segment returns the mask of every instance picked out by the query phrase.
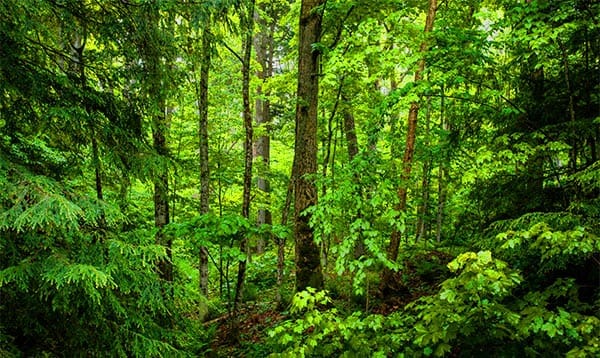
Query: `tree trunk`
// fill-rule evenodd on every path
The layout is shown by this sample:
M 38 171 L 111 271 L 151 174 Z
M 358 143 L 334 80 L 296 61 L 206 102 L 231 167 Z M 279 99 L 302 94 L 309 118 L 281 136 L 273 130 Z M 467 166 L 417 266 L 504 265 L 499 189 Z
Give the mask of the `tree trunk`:
M 447 154 L 447 149 L 444 149 L 443 155 L 438 168 L 438 200 L 436 220 L 436 241 L 440 244 L 442 235 L 442 229 L 446 196 L 446 182 L 447 172 L 446 166 L 449 159 Z M 444 87 L 442 84 L 441 91 L 440 116 L 440 123 L 443 130 L 447 131 L 449 127 L 444 117 L 445 111 L 445 96 Z
M 95 126 L 96 125 L 92 124 L 91 134 L 92 140 L 92 150 L 93 160 L 95 172 L 95 181 L 96 195 L 98 200 L 103 200 L 103 188 L 102 181 L 101 166 L 99 152 L 98 144 L 96 136 L 96 131 Z M 104 215 L 102 215 L 100 221 L 104 221 Z
M 436 231 L 436 240 L 438 243 L 441 242 L 442 232 L 443 219 L 444 215 L 444 210 L 446 198 L 446 184 L 445 179 L 447 176 L 446 172 L 447 170 L 444 164 L 440 163 L 438 170 L 438 204 L 437 208 Z
M 245 17 L 244 23 L 245 37 L 243 45 L 242 70 L 242 86 L 243 108 L 243 119 L 245 131 L 245 141 L 244 145 L 245 159 L 245 166 L 243 182 L 243 192 L 242 215 L 247 220 L 250 216 L 251 184 L 252 175 L 253 151 L 253 129 L 252 116 L 250 104 L 250 72 L 252 44 L 254 7 L 255 1 L 251 0 L 248 4 L 248 8 Z M 246 258 L 239 262 L 236 290 L 233 307 L 234 315 L 237 310 L 237 305 L 243 293 L 244 284 L 247 262 Z M 247 239 L 245 236 L 240 243 L 240 251 L 244 253 L 248 254 L 247 243 Z
M 418 208 L 417 213 L 416 240 L 427 239 L 428 225 L 429 227 L 428 218 L 429 207 L 430 187 L 430 175 L 432 162 L 430 148 L 430 129 L 431 107 L 431 98 L 427 97 L 427 105 L 425 117 L 425 147 L 428 152 L 427 158 L 423 164 L 423 173 L 421 189 L 422 191 L 421 198 L 421 202 Z
M 168 282 L 173 282 L 172 254 L 171 250 L 172 244 L 172 238 L 163 232 L 164 227 L 169 223 L 168 178 L 168 165 L 161 163 L 154 180 L 154 190 L 155 226 L 158 230 L 156 237 L 156 242 L 165 247 L 167 254 L 167 258 L 160 261 L 158 265 L 159 274 L 162 279 Z M 168 126 L 168 118 L 165 109 L 165 101 L 161 98 L 159 102 L 159 108 L 163 109 L 160 114 L 158 112 L 153 115 L 153 127 L 152 131 L 153 143 L 153 147 L 157 155 L 161 156 L 163 160 L 167 160 L 168 150 L 166 139 L 166 135 Z
M 419 109 L 419 102 L 411 102 L 407 124 L 407 134 L 400 185 L 397 191 L 399 201 L 396 210 L 402 212 L 406 210 L 407 203 L 408 181 L 410 181 L 415 147 L 417 122 Z M 393 230 L 387 252 L 387 259 L 394 262 L 397 258 L 401 236 L 401 231 Z M 424 33 L 426 34 L 432 31 L 437 8 L 437 0 L 430 0 L 425 24 Z M 413 82 L 417 83 L 422 80 L 423 73 L 425 68 L 425 58 L 422 56 L 418 63 Z M 388 287 L 392 276 L 392 271 L 387 268 L 383 270 L 381 283 L 383 292 Z M 425 39 L 420 46 L 420 53 L 424 55 L 428 49 L 428 45 Z
M 157 230 L 155 240 L 157 244 L 164 247 L 168 256 L 158 262 L 157 267 L 159 278 L 168 283 L 173 281 L 172 254 L 172 238 L 164 233 L 164 228 L 169 222 L 169 202 L 168 197 L 169 191 L 167 158 L 168 157 L 167 135 L 169 124 L 169 118 L 166 109 L 166 82 L 164 78 L 164 70 L 161 64 L 163 57 L 160 47 L 161 47 L 159 18 L 160 16 L 158 7 L 154 4 L 149 4 L 148 8 L 143 10 L 146 24 L 144 38 L 137 45 L 145 67 L 145 80 L 147 87 L 147 96 L 154 99 L 149 105 L 148 112 L 151 122 L 154 154 L 159 157 L 158 164 L 154 169 L 154 177 L 153 181 L 154 189 L 153 201 L 154 205 L 154 219 Z M 165 296 L 171 299 L 172 293 L 169 285 L 166 285 Z
M 323 285 L 323 277 L 321 269 L 319 248 L 314 241 L 314 234 L 309 225 L 311 214 L 305 210 L 317 204 L 317 189 L 314 176 L 317 172 L 317 119 L 318 97 L 318 66 L 319 52 L 311 47 L 320 40 L 322 13 L 319 7 L 324 4 L 326 0 L 302 0 L 300 13 L 299 30 L 298 69 L 298 82 L 296 112 L 295 155 L 294 159 L 296 172 L 294 183 L 295 204 L 294 209 L 294 220 L 295 224 L 294 233 L 296 248 L 296 290 L 301 291 L 309 287 L 321 289 Z
M 196 90 L 199 119 L 199 137 L 200 197 L 200 215 L 210 213 L 210 182 L 208 130 L 208 85 L 211 61 L 211 54 L 210 23 L 211 19 L 209 18 L 202 34 L 201 43 L 200 76 L 199 81 L 196 82 Z M 208 277 L 209 273 L 208 266 L 209 262 L 207 247 L 201 246 L 199 254 L 199 266 L 200 290 L 205 297 L 208 297 Z
M 257 61 L 260 67 L 257 72 L 257 76 L 260 82 L 256 90 L 255 111 L 255 121 L 257 126 L 265 126 L 266 134 L 259 137 L 255 143 L 254 154 L 254 158 L 261 158 L 262 164 L 257 181 L 257 189 L 265 194 L 266 200 L 258 210 L 257 217 L 257 224 L 261 225 L 265 224 L 272 225 L 272 216 L 269 208 L 270 204 L 270 184 L 268 178 L 270 163 L 270 141 L 269 126 L 271 121 L 270 110 L 270 101 L 266 98 L 269 94 L 263 92 L 262 83 L 272 76 L 273 27 L 267 25 L 265 19 L 261 17 L 258 11 L 256 11 L 254 17 L 260 28 L 256 33 L 254 37 L 254 44 Z M 260 237 L 257 242 L 256 253 L 264 253 L 265 239 Z M 260 12 L 266 12 L 266 3 L 261 3 Z

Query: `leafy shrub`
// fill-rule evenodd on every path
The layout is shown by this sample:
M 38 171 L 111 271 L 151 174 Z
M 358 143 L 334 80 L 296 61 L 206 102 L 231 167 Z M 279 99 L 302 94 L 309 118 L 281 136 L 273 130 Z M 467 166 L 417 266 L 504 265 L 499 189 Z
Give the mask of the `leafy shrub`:
M 317 292 L 311 289 L 295 295 L 291 311 L 296 318 L 286 321 L 269 332 L 274 356 L 396 356 L 407 357 L 456 355 L 463 356 L 488 356 L 492 351 L 495 356 L 561 356 L 579 357 L 592 356 L 599 354 L 600 318 L 584 313 L 590 308 L 580 304 L 574 279 L 560 279 L 541 290 L 529 290 L 522 274 L 504 261 L 494 258 L 490 251 L 463 253 L 447 265 L 456 276 L 444 281 L 436 294 L 424 297 L 385 317 L 377 314 L 364 315 L 358 311 L 345 317 L 335 308 L 326 308 L 332 303 L 324 291 Z
M 458 273 L 457 277 L 444 281 L 438 294 L 423 298 L 407 306 L 416 313 L 418 319 L 414 329 L 415 334 L 414 343 L 423 348 L 426 355 L 433 354 L 439 356 L 449 353 L 452 347 L 459 342 L 465 342 L 468 346 L 483 347 L 487 344 L 510 339 L 513 331 L 519 320 L 519 316 L 504 305 L 503 301 L 522 280 L 518 272 L 509 268 L 505 262 L 493 258 L 490 251 L 482 251 L 478 253 L 468 252 L 460 255 L 447 265 L 452 272 Z
M 291 308 L 291 313 L 299 317 L 297 319 L 289 320 L 269 331 L 270 345 L 275 353 L 270 356 L 279 357 L 311 357 L 334 356 L 384 356 L 388 351 L 385 345 L 378 346 L 378 341 L 373 339 L 377 333 L 383 331 L 384 317 L 380 315 L 373 315 L 363 318 L 359 311 L 347 317 L 342 317 L 336 308 L 324 309 L 332 302 L 325 291 L 317 291 L 309 287 L 306 291 L 299 292 L 294 296 Z

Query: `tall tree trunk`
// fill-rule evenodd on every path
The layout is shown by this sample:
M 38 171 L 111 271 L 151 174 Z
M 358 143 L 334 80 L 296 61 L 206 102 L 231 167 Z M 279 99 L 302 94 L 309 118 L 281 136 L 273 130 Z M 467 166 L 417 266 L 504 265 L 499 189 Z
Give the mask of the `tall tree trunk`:
M 168 156 L 167 135 L 169 124 L 169 118 L 166 108 L 166 82 L 164 76 L 164 70 L 161 65 L 163 53 L 161 48 L 163 44 L 160 38 L 159 9 L 155 4 L 149 4 L 145 14 L 145 31 L 145 37 L 138 45 L 141 56 L 144 61 L 146 73 L 147 95 L 155 100 L 149 106 L 149 115 L 151 119 L 151 126 L 154 152 L 160 159 L 154 173 L 154 193 L 153 197 L 155 226 L 158 230 L 155 239 L 157 244 L 164 246 L 168 256 L 158 262 L 157 267 L 160 278 L 167 283 L 173 281 L 172 252 L 172 237 L 165 234 L 164 229 L 169 222 L 169 185 L 168 180 L 169 176 L 167 160 Z M 172 292 L 168 284 L 165 292 L 166 298 L 171 298 Z
M 443 149 L 443 155 L 438 168 L 438 200 L 436 220 L 436 241 L 441 243 L 442 231 L 442 227 L 444 214 L 444 210 L 446 198 L 446 182 L 445 178 L 447 177 L 446 170 L 447 172 L 446 166 L 449 159 L 447 155 L 447 149 Z M 444 117 L 445 111 L 445 96 L 444 87 L 442 84 L 441 91 L 440 116 L 440 122 L 441 126 L 444 131 L 448 131 L 448 125 Z
M 447 175 L 446 173 L 447 169 L 443 163 L 440 163 L 438 170 L 438 200 L 436 226 L 436 240 L 438 243 L 441 242 L 442 232 L 443 219 L 444 215 L 444 210 L 446 198 L 446 179 Z
M 407 202 L 408 182 L 411 177 L 412 166 L 415 146 L 417 122 L 419 109 L 419 102 L 411 102 L 407 124 L 407 134 L 400 185 L 397 191 L 399 202 L 396 209 L 400 212 L 406 211 Z M 401 232 L 397 230 L 393 230 L 387 252 L 387 258 L 391 261 L 397 260 L 399 246 L 401 237 Z M 425 24 L 424 33 L 426 34 L 432 31 L 437 9 L 437 0 L 430 0 Z M 425 69 L 425 59 L 424 55 L 428 49 L 428 44 L 425 39 L 420 46 L 420 52 L 423 56 L 419 61 L 415 73 L 414 80 L 415 84 L 422 80 L 423 73 Z M 382 290 L 388 288 L 392 275 L 392 271 L 386 267 L 382 274 Z
M 160 261 L 158 266 L 160 277 L 167 282 L 173 282 L 172 254 L 171 250 L 172 244 L 172 238 L 164 233 L 163 229 L 169 222 L 169 206 L 168 195 L 169 191 L 168 184 L 168 166 L 165 162 L 168 155 L 168 150 L 166 136 L 168 125 L 168 117 L 165 109 L 165 101 L 161 97 L 159 104 L 163 110 L 161 114 L 157 113 L 153 115 L 153 127 L 152 131 L 153 145 L 156 154 L 162 157 L 161 163 L 154 180 L 154 204 L 155 212 L 154 216 L 155 222 L 155 226 L 158 230 L 156 237 L 157 243 L 165 247 L 167 254 L 167 258 Z
M 422 191 L 421 198 L 421 202 L 418 208 L 417 214 L 416 239 L 420 240 L 427 237 L 428 227 L 429 198 L 430 196 L 430 176 L 432 160 L 431 157 L 431 152 L 429 151 L 430 143 L 430 129 L 431 107 L 431 97 L 427 97 L 427 102 L 425 118 L 425 147 L 428 152 L 427 158 L 423 164 L 423 173 L 421 189 Z
M 255 143 L 254 154 L 255 158 L 261 158 L 262 164 L 257 181 L 257 189 L 265 194 L 266 198 L 266 202 L 258 209 L 257 218 L 257 224 L 261 225 L 265 224 L 272 225 L 272 216 L 269 208 L 270 204 L 270 184 L 268 179 L 270 163 L 270 124 L 271 120 L 270 111 L 270 101 L 266 97 L 269 95 L 263 91 L 262 83 L 272 76 L 272 70 L 273 30 L 273 26 L 267 24 L 264 18 L 260 16 L 259 11 L 255 12 L 255 20 L 260 27 L 254 36 L 254 44 L 257 61 L 260 67 L 257 72 L 257 76 L 260 82 L 256 90 L 255 111 L 255 121 L 257 126 L 263 126 L 266 133 L 260 136 Z M 262 237 L 258 239 L 256 250 L 258 254 L 264 252 L 265 241 Z M 267 3 L 261 3 L 259 10 L 263 13 L 267 11 L 266 7 Z M 269 21 L 276 21 L 273 18 Z
M 202 33 L 201 42 L 200 73 L 199 81 L 196 81 L 196 91 L 199 119 L 199 131 L 198 136 L 199 140 L 200 196 L 200 215 L 210 213 L 210 184 L 208 120 L 208 85 L 212 54 L 210 34 L 210 23 L 211 19 L 209 18 Z M 208 297 L 208 278 L 209 272 L 208 268 L 209 262 L 208 248 L 201 246 L 199 254 L 199 266 L 200 290 L 205 297 Z
M 245 17 L 244 24 L 245 36 L 243 45 L 242 70 L 242 86 L 243 108 L 243 119 L 245 131 L 245 141 L 244 145 L 245 157 L 245 166 L 243 184 L 243 192 L 242 215 L 247 220 L 250 216 L 251 184 L 252 174 L 253 150 L 253 129 L 252 116 L 250 102 L 250 66 L 252 46 L 252 42 L 254 19 L 253 21 L 255 0 L 250 0 L 248 4 L 247 14 L 241 16 Z M 243 293 L 244 284 L 247 262 L 246 258 L 239 262 L 236 290 L 233 307 L 234 315 L 237 310 L 237 305 Z M 241 240 L 240 247 L 240 251 L 244 253 L 248 254 L 247 243 L 247 238 L 245 237 Z
M 146 114 L 150 117 L 154 153 L 159 157 L 158 164 L 154 167 L 153 180 L 154 191 L 153 195 L 154 213 L 154 221 L 157 232 L 155 238 L 156 243 L 164 247 L 167 255 L 157 263 L 157 269 L 160 279 L 166 284 L 163 292 L 167 300 L 172 297 L 170 283 L 173 279 L 172 256 L 172 238 L 164 233 L 164 228 L 169 222 L 169 185 L 168 180 L 169 176 L 167 160 L 168 156 L 167 135 L 169 124 L 169 119 L 166 109 L 166 100 L 167 94 L 165 72 L 161 63 L 164 58 L 163 48 L 164 44 L 160 34 L 160 14 L 158 6 L 153 3 L 148 3 L 146 7 L 140 7 L 135 15 L 140 17 L 139 25 L 143 35 L 136 44 L 144 67 L 144 76 L 145 94 L 150 98 Z
M 300 13 L 299 28 L 298 69 L 298 82 L 296 112 L 295 155 L 294 159 L 296 172 L 294 183 L 295 204 L 294 209 L 294 220 L 295 224 L 294 233 L 296 248 L 296 290 L 301 291 L 309 287 L 321 289 L 323 285 L 323 277 L 321 269 L 319 248 L 314 241 L 314 234 L 309 225 L 311 214 L 305 210 L 317 204 L 317 189 L 314 176 L 317 172 L 317 127 L 319 52 L 311 46 L 319 41 L 321 32 L 322 10 L 318 8 L 324 4 L 326 0 L 302 0 Z
M 156 170 L 154 181 L 154 193 L 153 197 L 154 207 L 154 216 L 155 226 L 158 230 L 156 237 L 156 242 L 165 247 L 167 254 L 167 258 L 161 260 L 158 264 L 159 275 L 164 281 L 171 282 L 173 279 L 173 275 L 171 259 L 171 247 L 172 241 L 170 237 L 164 233 L 163 229 L 169 223 L 168 178 L 168 165 L 165 163 L 168 152 L 166 137 L 167 129 L 167 116 L 163 109 L 162 113 L 154 113 L 152 119 L 152 127 L 153 147 L 157 155 L 161 157 L 160 166 Z M 158 104 L 164 109 L 165 102 L 162 98 Z

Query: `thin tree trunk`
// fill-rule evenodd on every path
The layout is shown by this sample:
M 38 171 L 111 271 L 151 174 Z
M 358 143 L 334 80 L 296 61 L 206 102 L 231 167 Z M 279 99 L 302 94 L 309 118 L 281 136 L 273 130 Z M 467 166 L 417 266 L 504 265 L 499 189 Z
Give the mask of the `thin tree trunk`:
M 179 181 L 179 174 L 176 166 L 173 170 L 173 174 L 171 195 L 171 199 L 170 214 L 172 222 L 176 222 L 176 217 L 177 219 L 176 213 L 177 193 Z M 175 155 L 176 158 L 179 158 L 181 154 L 181 150 L 183 145 L 183 139 L 184 133 L 181 129 L 177 141 L 177 149 Z M 185 112 L 181 114 L 185 117 Z
M 272 225 L 272 216 L 269 208 L 270 204 L 270 184 L 268 178 L 270 162 L 270 141 L 269 126 L 271 121 L 270 110 L 270 101 L 266 98 L 269 94 L 263 92 L 262 83 L 257 86 L 255 105 L 255 121 L 257 126 L 265 126 L 266 134 L 259 137 L 256 142 L 254 156 L 262 159 L 262 166 L 257 179 L 257 189 L 265 194 L 266 200 L 265 207 L 258 208 L 257 219 L 257 225 Z M 272 76 L 272 55 L 273 37 L 272 26 L 267 26 L 265 19 L 261 17 L 257 10 L 254 16 L 257 23 L 261 28 L 256 33 L 254 37 L 254 44 L 257 62 L 259 63 L 260 68 L 257 72 L 258 79 L 263 83 Z M 264 253 L 265 239 L 260 237 L 257 242 L 256 253 Z M 260 9 L 261 13 L 266 11 L 266 3 L 261 3 Z
M 159 230 L 156 235 L 156 242 L 165 247 L 167 254 L 167 258 L 160 261 L 158 266 L 160 275 L 162 279 L 168 282 L 173 282 L 172 253 L 171 251 L 172 241 L 171 237 L 163 232 L 164 227 L 169 223 L 168 178 L 168 166 L 164 162 L 159 169 L 154 181 L 154 189 L 155 225 Z M 168 126 L 168 119 L 164 110 L 162 115 L 155 114 L 153 117 L 153 147 L 157 154 L 165 161 L 169 153 L 166 141 L 166 134 Z M 161 108 L 165 109 L 165 103 L 163 99 L 159 101 Z
M 438 200 L 436 220 L 436 240 L 439 244 L 441 241 L 443 220 L 444 214 L 444 209 L 446 197 L 446 184 L 445 180 L 446 174 L 446 165 L 445 161 L 448 161 L 447 155 L 443 155 L 438 168 Z M 442 84 L 441 92 L 440 115 L 440 123 L 443 130 L 448 130 L 448 125 L 446 121 L 444 116 L 445 112 L 445 96 L 444 87 Z M 446 153 L 446 150 L 443 151 Z
M 255 1 L 251 0 L 248 5 L 247 13 L 241 16 L 245 16 L 245 37 L 243 47 L 242 70 L 242 86 L 243 108 L 243 119 L 245 131 L 245 142 L 244 146 L 245 156 L 245 166 L 243 184 L 243 192 L 242 215 L 247 220 L 250 216 L 251 184 L 252 174 L 253 150 L 253 129 L 252 116 L 250 104 L 250 65 L 252 46 L 254 6 Z M 237 305 L 243 294 L 244 283 L 247 263 L 246 258 L 239 262 L 236 290 L 233 306 L 234 316 L 237 311 Z M 244 253 L 248 254 L 247 245 L 247 239 L 245 236 L 240 243 L 240 251 Z
M 319 248 L 314 241 L 314 233 L 309 225 L 311 214 L 305 210 L 317 204 L 317 188 L 313 177 L 317 172 L 317 127 L 319 52 L 313 48 L 313 44 L 319 43 L 321 32 L 322 8 L 326 0 L 303 0 L 301 4 L 299 24 L 298 75 L 298 82 L 296 112 L 295 165 L 297 170 L 294 185 L 295 202 L 294 209 L 294 234 L 296 246 L 296 290 L 301 291 L 309 287 L 321 289 L 323 285 Z
M 421 198 L 421 202 L 418 209 L 418 213 L 416 231 L 416 240 L 427 239 L 428 225 L 429 225 L 428 220 L 430 189 L 431 160 L 428 158 L 423 164 L 423 176 L 421 186 L 422 193 Z
M 423 175 L 421 188 L 422 192 L 421 198 L 421 202 L 418 208 L 416 234 L 416 239 L 420 240 L 427 237 L 428 225 L 428 220 L 430 188 L 430 174 L 432 161 L 430 151 L 429 153 L 430 142 L 429 138 L 430 134 L 431 103 L 431 98 L 428 96 L 425 118 L 425 147 L 428 151 L 428 155 L 423 165 Z
M 199 140 L 200 194 L 200 215 L 210 213 L 210 180 L 209 157 L 208 114 L 208 86 L 212 52 L 210 34 L 210 23 L 211 19 L 209 18 L 205 27 L 202 32 L 201 43 L 200 76 L 199 81 L 196 82 L 196 90 L 199 119 L 199 131 L 198 136 Z M 199 266 L 200 290 L 205 297 L 208 297 L 209 255 L 207 247 L 201 246 L 199 254 Z
M 87 100 L 84 100 L 84 106 L 86 110 L 86 114 L 90 122 L 90 133 L 92 148 L 92 159 L 95 175 L 95 184 L 96 196 L 98 200 L 103 200 L 103 190 L 100 159 L 97 136 L 96 126 L 92 115 L 92 111 Z M 88 89 L 85 71 L 86 62 L 84 56 L 85 45 L 87 41 L 85 27 L 83 27 L 83 35 L 79 33 L 75 35 L 75 39 L 69 44 L 73 59 L 72 63 L 74 63 L 76 67 L 75 69 L 77 73 L 80 87 L 83 92 L 87 92 Z M 104 226 L 104 215 L 102 215 L 100 219 L 100 226 Z
M 96 131 L 93 127 L 91 132 L 92 140 L 92 152 L 94 165 L 95 175 L 95 183 L 96 195 L 98 200 L 103 200 L 103 190 L 102 179 L 100 158 L 99 154 L 98 143 L 96 137 Z
M 588 140 L 590 152 L 590 161 L 587 165 L 591 165 L 598 160 L 598 147 L 597 143 L 598 137 L 598 133 L 600 132 L 600 128 L 596 125 L 596 130 L 594 134 L 590 134 Z M 593 88 L 591 76 L 586 76 L 584 80 L 584 86 L 583 97 L 585 102 L 587 106 L 592 106 L 592 93 L 594 93 L 592 89 Z M 587 27 L 584 32 L 585 44 L 585 73 L 590 73 L 590 56 L 591 46 L 589 32 Z
M 92 162 L 94 169 L 96 198 L 100 201 L 104 200 L 102 178 L 102 171 L 97 134 L 96 121 L 94 117 L 88 100 L 84 98 L 84 105 L 90 128 L 90 133 L 92 148 Z M 72 62 L 76 64 L 79 74 L 79 79 L 82 92 L 86 93 L 89 89 L 87 85 L 86 68 L 86 60 L 84 56 L 84 51 L 87 40 L 87 35 L 84 25 L 83 30 L 83 35 L 77 33 L 75 39 L 71 45 L 71 48 L 75 61 Z M 99 217 L 97 223 L 98 228 L 102 230 L 106 228 L 106 218 L 103 211 Z M 99 230 L 99 234 L 95 236 L 94 240 L 103 243 L 105 234 L 104 236 Z M 107 258 L 107 251 L 103 247 L 103 261 Z
M 407 134 L 400 185 L 397 191 L 399 202 L 396 209 L 399 212 L 405 212 L 407 205 L 408 180 L 410 181 L 415 147 L 417 122 L 419 109 L 419 102 L 411 102 L 407 124 Z M 402 233 L 397 230 L 393 230 L 387 252 L 387 258 L 391 261 L 396 261 L 398 254 L 399 246 Z M 432 31 L 437 8 L 437 0 L 430 0 L 425 24 L 424 33 L 426 34 Z M 415 72 L 414 82 L 417 83 L 422 80 L 423 73 L 425 69 L 425 58 L 423 57 L 418 61 L 418 66 Z M 392 278 L 392 271 L 386 267 L 382 274 L 382 278 L 381 282 L 383 291 L 388 287 Z M 426 39 L 421 43 L 420 52 L 423 56 L 429 48 Z
M 441 242 L 442 232 L 443 219 L 444 215 L 444 209 L 446 198 L 446 185 L 445 180 L 446 176 L 446 169 L 443 163 L 439 165 L 438 172 L 438 204 L 437 209 L 436 232 L 436 240 L 438 243 Z

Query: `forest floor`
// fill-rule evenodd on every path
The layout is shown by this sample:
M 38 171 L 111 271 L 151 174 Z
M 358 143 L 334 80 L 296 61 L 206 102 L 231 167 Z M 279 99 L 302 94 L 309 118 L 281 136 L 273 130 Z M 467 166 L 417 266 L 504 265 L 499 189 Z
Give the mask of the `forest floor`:
M 260 353 L 268 353 L 263 351 L 268 330 L 289 317 L 278 309 L 276 304 L 267 306 L 253 302 L 241 308 L 236 320 L 230 318 L 222 320 L 217 323 L 217 332 L 212 347 L 212 355 L 216 357 L 245 357 L 264 356 Z
M 440 283 L 450 275 L 445 265 L 453 258 L 449 254 L 439 251 L 430 251 L 425 254 L 416 255 L 411 261 L 405 261 L 402 270 L 394 274 L 393 285 L 384 293 L 375 293 L 366 308 L 364 300 L 353 299 L 351 293 L 351 283 L 347 282 L 346 294 L 337 294 L 333 301 L 335 306 L 342 306 L 344 310 L 349 312 L 367 309 L 370 314 L 380 314 L 386 316 L 401 309 L 407 304 L 425 296 L 433 294 L 438 291 Z M 288 312 L 275 304 L 272 295 L 262 295 L 263 301 L 256 301 L 248 302 L 241 308 L 235 321 L 228 315 L 224 316 L 213 321 L 217 329 L 213 343 L 211 357 L 262 357 L 268 355 L 266 344 L 268 331 L 283 321 L 290 318 Z

